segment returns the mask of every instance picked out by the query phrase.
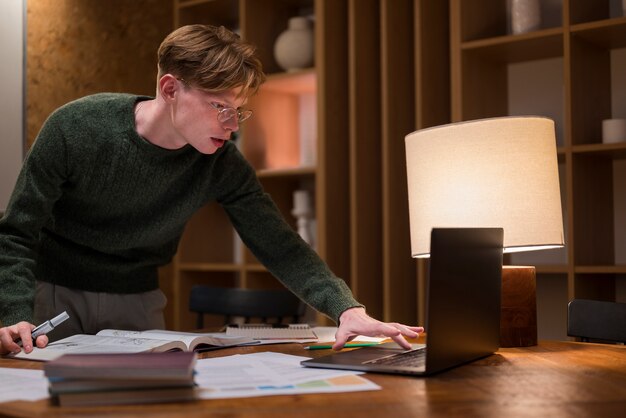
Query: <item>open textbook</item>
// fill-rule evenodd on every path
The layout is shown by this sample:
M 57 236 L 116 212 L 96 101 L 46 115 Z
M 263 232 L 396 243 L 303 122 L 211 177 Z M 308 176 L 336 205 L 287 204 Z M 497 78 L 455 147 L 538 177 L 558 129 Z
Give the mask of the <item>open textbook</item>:
M 42 361 L 49 361 L 68 353 L 124 353 L 159 352 L 179 350 L 186 351 L 200 351 L 242 345 L 256 344 L 259 342 L 248 337 L 234 336 L 229 336 L 224 333 L 195 333 L 160 330 L 138 331 L 132 331 L 107 329 L 99 332 L 95 335 L 77 334 L 51 343 L 43 349 L 35 348 L 28 354 L 22 351 L 9 357 Z

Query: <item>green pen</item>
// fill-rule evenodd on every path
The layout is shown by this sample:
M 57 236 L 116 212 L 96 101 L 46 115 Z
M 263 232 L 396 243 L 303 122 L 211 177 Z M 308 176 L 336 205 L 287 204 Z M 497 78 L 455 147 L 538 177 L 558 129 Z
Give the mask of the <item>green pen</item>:
M 362 347 L 366 347 L 378 345 L 380 343 L 376 342 L 366 342 L 362 343 L 345 343 L 344 348 Z M 328 349 L 332 349 L 332 345 L 310 345 L 312 346 L 307 346 L 303 348 L 306 350 L 313 350 Z

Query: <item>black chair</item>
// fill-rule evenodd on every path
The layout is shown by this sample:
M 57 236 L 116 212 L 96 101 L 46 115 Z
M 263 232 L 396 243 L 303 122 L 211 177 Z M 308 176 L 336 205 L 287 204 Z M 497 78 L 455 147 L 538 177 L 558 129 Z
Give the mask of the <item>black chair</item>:
M 581 341 L 616 342 L 626 343 L 626 303 L 622 303 L 602 301 L 578 299 L 574 299 L 568 303 L 568 336 L 579 337 Z
M 279 324 L 285 319 L 290 323 L 298 323 L 305 313 L 306 306 L 299 298 L 289 291 L 282 290 L 249 289 L 212 287 L 201 285 L 192 286 L 189 301 L 190 311 L 197 313 L 197 328 L 204 328 L 204 314 L 224 315 L 224 325 L 229 324 L 234 317 L 243 317 L 245 323 L 249 323 L 254 318 L 259 318 L 261 322 Z

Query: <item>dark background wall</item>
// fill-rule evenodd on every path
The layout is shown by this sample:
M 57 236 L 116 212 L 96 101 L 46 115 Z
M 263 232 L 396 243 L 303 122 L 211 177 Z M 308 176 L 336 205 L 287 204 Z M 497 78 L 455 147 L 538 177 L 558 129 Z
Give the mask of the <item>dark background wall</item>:
M 74 99 L 97 92 L 124 92 L 154 95 L 156 74 L 156 51 L 163 38 L 173 29 L 173 9 L 171 0 L 27 0 L 27 12 L 26 91 L 27 107 L 26 135 L 28 145 L 32 144 L 43 122 L 54 109 Z

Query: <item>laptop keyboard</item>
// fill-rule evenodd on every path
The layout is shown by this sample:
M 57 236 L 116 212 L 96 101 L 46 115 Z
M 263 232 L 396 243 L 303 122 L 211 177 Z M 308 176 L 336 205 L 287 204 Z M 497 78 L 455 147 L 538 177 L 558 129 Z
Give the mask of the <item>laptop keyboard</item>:
M 424 347 L 414 350 L 395 354 L 371 360 L 365 362 L 362 364 L 370 364 L 396 366 L 422 367 L 425 365 L 426 355 L 426 348 Z

